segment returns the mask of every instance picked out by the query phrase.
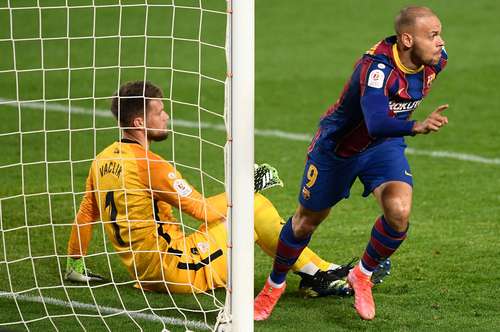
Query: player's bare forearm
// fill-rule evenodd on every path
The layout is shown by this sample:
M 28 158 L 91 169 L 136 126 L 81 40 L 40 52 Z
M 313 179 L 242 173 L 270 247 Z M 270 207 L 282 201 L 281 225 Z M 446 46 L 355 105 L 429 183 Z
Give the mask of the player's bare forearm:
M 413 129 L 413 133 L 418 134 L 426 134 L 439 131 L 442 127 L 448 124 L 448 118 L 441 113 L 449 107 L 448 103 L 440 106 L 427 117 L 424 121 L 420 122 L 418 121 L 414 123 Z

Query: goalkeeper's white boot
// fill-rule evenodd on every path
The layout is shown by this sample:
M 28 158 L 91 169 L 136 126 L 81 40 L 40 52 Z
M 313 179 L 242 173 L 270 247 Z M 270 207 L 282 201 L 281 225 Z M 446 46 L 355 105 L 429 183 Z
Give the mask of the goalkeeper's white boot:
M 280 288 L 274 287 L 270 284 L 268 279 L 265 284 L 262 290 L 255 299 L 254 304 L 254 320 L 259 321 L 266 320 L 271 314 L 273 310 L 279 299 L 284 292 L 286 287 L 286 283 L 284 283 Z
M 92 272 L 90 269 L 86 268 L 82 258 L 78 258 L 80 259 L 75 259 L 68 257 L 66 271 L 65 275 L 65 279 L 70 281 L 77 282 L 106 282 L 105 278 L 97 274 Z

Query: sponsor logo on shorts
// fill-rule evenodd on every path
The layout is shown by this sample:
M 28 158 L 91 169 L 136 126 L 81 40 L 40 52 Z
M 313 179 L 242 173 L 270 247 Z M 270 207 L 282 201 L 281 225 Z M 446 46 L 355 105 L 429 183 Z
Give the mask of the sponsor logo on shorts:
M 412 174 L 405 170 L 404 173 L 406 175 L 410 177 L 412 177 Z

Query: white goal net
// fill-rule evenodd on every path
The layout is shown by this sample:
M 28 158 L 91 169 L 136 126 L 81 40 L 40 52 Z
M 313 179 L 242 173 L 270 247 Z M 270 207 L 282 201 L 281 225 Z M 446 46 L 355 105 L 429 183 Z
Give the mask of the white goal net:
M 235 174 L 229 168 L 231 156 L 227 160 L 228 143 L 234 138 L 231 134 L 231 3 L 224 0 L 1 0 L 0 7 L 0 210 L 0 329 L 12 330 L 161 331 L 215 330 L 218 317 L 230 317 L 227 307 L 231 286 L 199 293 L 195 288 L 188 294 L 147 292 L 133 287 L 136 282 L 128 273 L 106 234 L 103 223 L 96 221 L 88 253 L 84 259 L 86 266 L 108 279 L 103 283 L 75 283 L 64 280 L 69 234 L 85 190 L 85 182 L 91 162 L 103 149 L 121 138 L 120 130 L 110 111 L 111 96 L 127 81 L 147 80 L 163 88 L 165 111 L 170 115 L 169 140 L 151 145 L 151 149 L 173 165 L 205 197 L 229 190 L 227 174 Z M 176 217 L 185 235 L 198 231 L 200 222 L 177 212 Z M 248 151 L 253 155 L 253 144 Z

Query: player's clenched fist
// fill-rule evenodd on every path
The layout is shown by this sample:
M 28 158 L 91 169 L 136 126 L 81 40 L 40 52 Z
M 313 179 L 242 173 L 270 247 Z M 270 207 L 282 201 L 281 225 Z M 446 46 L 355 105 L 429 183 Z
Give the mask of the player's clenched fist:
M 415 122 L 413 129 L 414 134 L 427 134 L 431 132 L 437 132 L 440 128 L 448 123 L 448 118 L 441 113 L 450 106 L 446 104 L 440 106 L 434 111 L 422 122 Z

